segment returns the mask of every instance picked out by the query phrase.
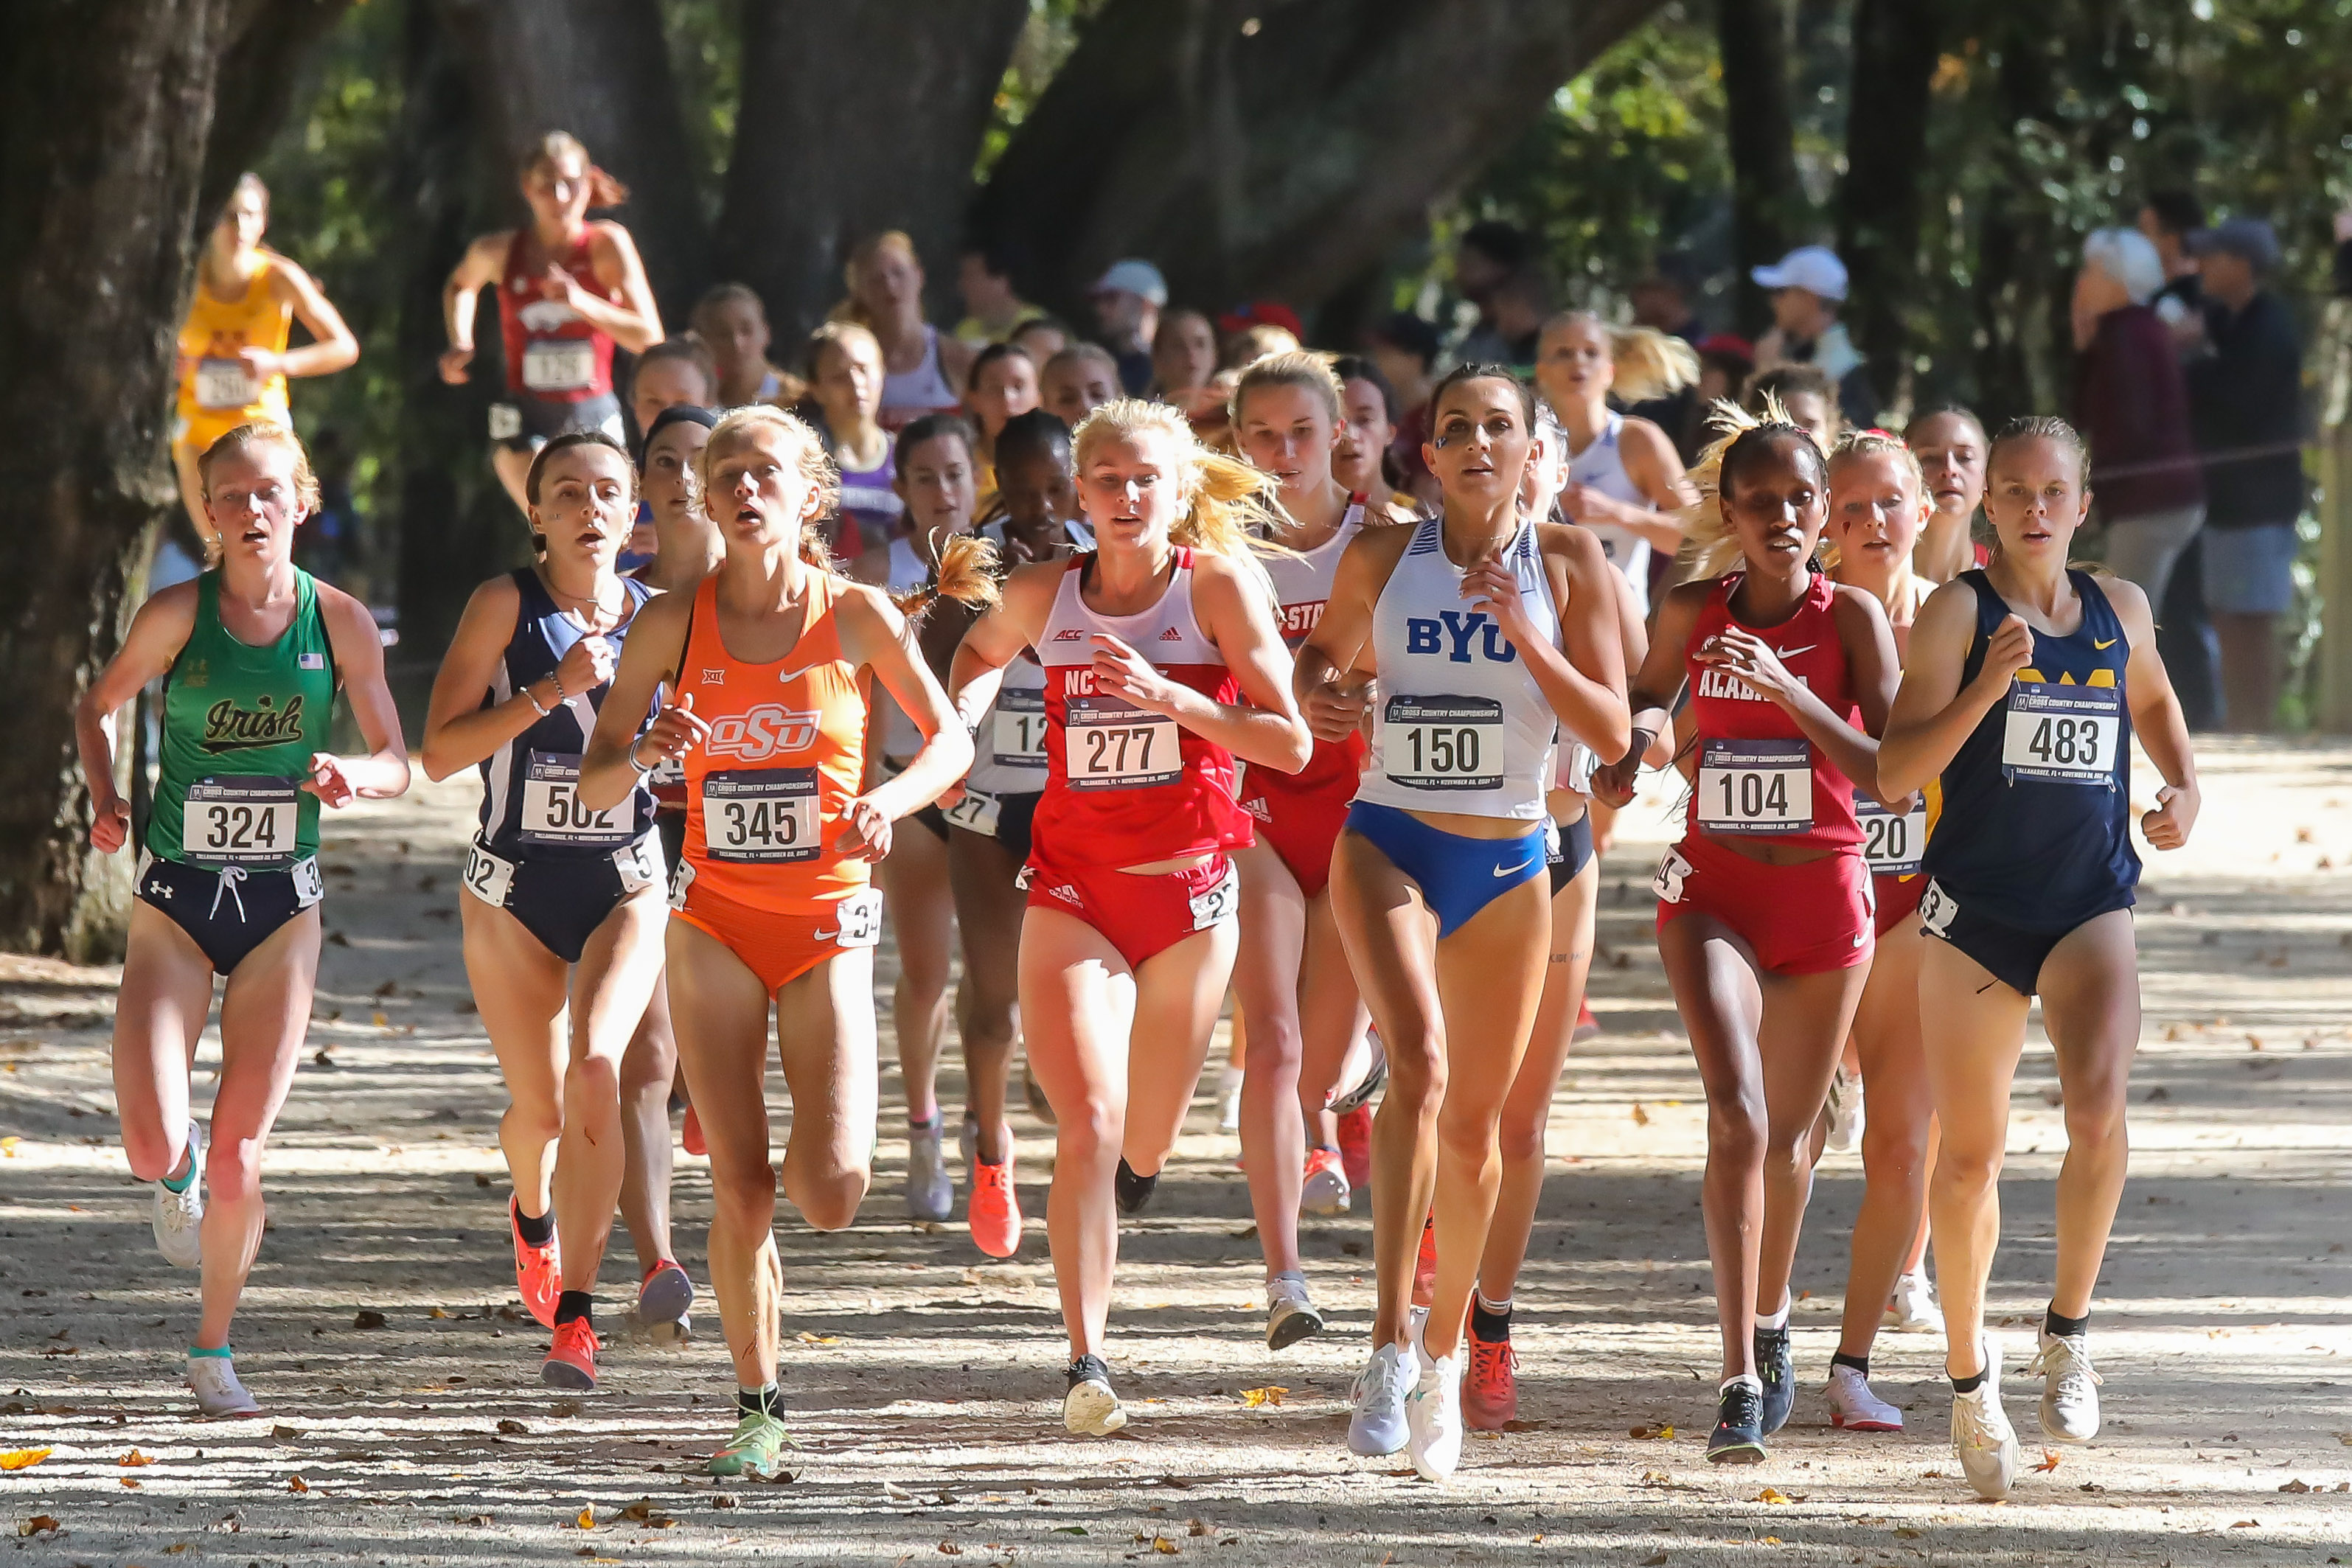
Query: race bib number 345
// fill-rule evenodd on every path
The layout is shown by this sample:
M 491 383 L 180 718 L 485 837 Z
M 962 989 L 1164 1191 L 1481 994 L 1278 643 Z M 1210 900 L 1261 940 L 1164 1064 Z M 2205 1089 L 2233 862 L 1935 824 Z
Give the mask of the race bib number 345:
M 184 807 L 183 852 L 190 862 L 210 865 L 272 865 L 294 859 L 299 813 L 297 781 L 276 777 L 234 777 L 199 779 L 189 785 Z
M 1070 789 L 1082 790 L 1155 787 L 1174 782 L 1182 773 L 1178 726 L 1172 719 L 1140 709 L 1117 697 L 1097 695 L 1069 698 L 1065 708 L 1066 769 Z
M 1433 790 L 1478 790 L 1502 788 L 1506 748 L 1501 703 L 1495 699 L 1451 695 L 1398 695 L 1390 697 L 1382 712 L 1382 758 L 1387 778 L 1408 788 Z
M 785 863 L 814 860 L 820 852 L 819 779 L 816 768 L 716 770 L 704 778 L 701 795 L 706 853 L 711 861 L 748 863 Z
M 2019 681 L 2012 684 L 2005 708 L 2002 766 L 2012 781 L 2020 777 L 2069 784 L 2112 786 L 2122 734 L 2122 688 Z
M 1718 737 L 1704 742 L 1697 784 L 1697 822 L 1701 830 L 1740 834 L 1801 833 L 1811 829 L 1813 819 L 1810 743 L 1801 738 L 1738 739 Z

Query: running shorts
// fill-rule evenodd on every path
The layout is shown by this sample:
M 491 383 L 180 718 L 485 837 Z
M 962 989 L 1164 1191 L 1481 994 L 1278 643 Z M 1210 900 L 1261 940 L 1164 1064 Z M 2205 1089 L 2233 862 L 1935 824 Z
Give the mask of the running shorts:
M 1774 974 L 1801 975 L 1832 972 L 1868 962 L 1874 953 L 1875 930 L 1870 873 L 1857 847 L 1792 865 L 1769 865 L 1754 861 L 1703 834 L 1694 833 L 1665 852 L 1653 884 L 1659 899 L 1658 931 L 1686 914 L 1704 913 L 1718 920 L 1747 944 L 1759 967 Z
M 727 947 L 760 981 L 771 996 L 828 959 L 851 949 L 875 946 L 880 939 L 882 901 L 881 893 L 870 887 L 845 894 L 817 914 L 792 915 L 752 908 L 719 895 L 698 883 L 688 883 L 680 893 L 673 887 L 672 919 L 697 928 Z
M 1456 834 L 1430 826 L 1402 809 L 1358 800 L 1349 809 L 1345 826 L 1375 847 L 1420 888 L 1425 904 L 1438 918 L 1440 939 L 1450 936 L 1477 915 L 1496 897 L 1547 873 L 1549 820 L 1517 838 L 1483 839 Z
M 1906 876 L 1874 875 L 1872 879 L 1875 904 L 1875 934 L 1881 939 L 1918 910 L 1929 879 L 1924 874 L 1916 873 Z
M 1027 907 L 1055 910 L 1084 921 L 1112 945 L 1131 971 L 1139 969 L 1149 959 L 1191 936 L 1234 918 L 1238 905 L 1238 881 L 1229 857 L 1219 852 L 1189 870 L 1139 875 L 1111 867 L 1056 868 L 1034 858 L 1024 867 Z
M 1246 769 L 1241 807 L 1253 817 L 1258 841 L 1276 853 L 1297 884 L 1303 896 L 1311 900 L 1328 888 L 1334 848 L 1347 820 L 1355 781 L 1352 776 L 1344 779 L 1346 793 L 1331 789 L 1295 792 L 1263 785 L 1267 770 Z
M 289 868 L 275 870 L 215 869 L 143 854 L 136 877 L 137 897 L 164 914 L 194 941 L 217 974 L 229 977 L 243 960 L 287 923 L 321 900 L 324 892 L 315 857 L 306 857 Z
M 1951 945 L 2019 995 L 2030 998 L 2037 994 L 2039 974 L 2053 949 L 2080 925 L 2105 914 L 2131 906 L 2132 890 L 2119 889 L 2118 900 L 2110 909 L 2099 911 L 2062 932 L 2030 931 L 1969 910 L 1955 899 L 1939 883 L 1930 879 L 1918 908 L 1924 932 Z
M 658 839 L 648 833 L 606 855 L 506 858 L 490 852 L 478 841 L 471 847 L 463 881 L 467 891 L 488 904 L 507 910 L 548 951 L 567 965 L 578 964 L 589 938 L 630 894 L 662 883 L 663 873 Z

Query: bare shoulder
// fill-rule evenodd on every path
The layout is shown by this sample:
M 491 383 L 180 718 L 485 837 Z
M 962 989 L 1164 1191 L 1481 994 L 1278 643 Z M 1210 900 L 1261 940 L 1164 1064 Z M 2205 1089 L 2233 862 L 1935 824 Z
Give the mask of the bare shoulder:
M 1655 459 L 1672 455 L 1679 467 L 1680 461 L 1671 440 L 1658 425 L 1645 418 L 1627 416 L 1620 427 L 1619 441 L 1622 447 Z
M 599 256 L 609 256 L 616 258 L 635 256 L 636 252 L 633 238 L 624 225 L 609 220 L 593 220 L 586 226 L 590 236 L 592 252 Z
M 2105 594 L 2119 617 L 2135 628 L 2152 622 L 2152 610 L 2144 589 L 2129 580 L 2103 571 L 2093 573 L 2098 587 Z
M 1349 541 L 1344 553 L 1360 559 L 1373 570 L 1385 572 L 1397 562 L 1414 537 L 1419 517 L 1371 523 L 1368 517 L 1367 526 L 1360 529 Z
M 1615 570 L 1610 566 L 1597 536 L 1591 530 L 1580 526 L 1545 522 L 1536 526 L 1537 543 L 1542 554 L 1567 562 L 1580 578 L 1596 570 Z
M 183 642 L 194 624 L 198 601 L 199 580 L 190 579 L 156 591 L 141 605 L 133 617 L 133 632 L 143 631 L 154 635 L 175 635 Z

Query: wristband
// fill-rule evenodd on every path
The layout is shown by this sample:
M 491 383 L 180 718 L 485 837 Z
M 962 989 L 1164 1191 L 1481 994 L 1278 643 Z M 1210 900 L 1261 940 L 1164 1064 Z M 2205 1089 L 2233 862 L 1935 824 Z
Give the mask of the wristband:
M 661 766 L 660 761 L 651 764 L 643 763 L 639 758 L 638 747 L 645 737 L 641 735 L 631 743 L 625 753 L 626 759 L 635 772 L 641 776 L 649 775 Z
M 531 685 L 527 684 L 521 689 L 523 695 L 530 702 L 540 716 L 543 718 L 551 716 L 553 711 L 551 707 L 541 703 Z

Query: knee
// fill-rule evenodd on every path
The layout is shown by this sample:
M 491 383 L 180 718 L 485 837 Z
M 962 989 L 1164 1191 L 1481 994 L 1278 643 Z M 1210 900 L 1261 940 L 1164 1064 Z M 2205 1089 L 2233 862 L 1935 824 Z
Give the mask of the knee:
M 564 1129 L 565 1120 L 562 1103 L 530 1103 L 519 1099 L 512 1103 L 503 1120 L 503 1130 L 510 1135 L 519 1134 L 530 1139 L 553 1142 L 560 1138 Z
M 1507 1105 L 1497 1125 L 1497 1143 L 1505 1162 L 1514 1165 L 1541 1164 L 1547 1154 L 1548 1103 L 1532 1114 L 1527 1111 Z
M 2002 1164 L 2002 1151 L 1999 1146 L 1977 1147 L 1953 1142 L 1948 1128 L 1937 1153 L 1932 1181 L 1935 1190 L 1948 1194 L 1977 1195 L 1991 1190 L 1999 1179 Z
M 1708 1151 L 1711 1156 L 1718 1153 L 1744 1164 L 1759 1162 L 1765 1155 L 1768 1140 L 1767 1113 L 1759 1092 L 1751 1089 L 1708 1092 Z
M 1878 1120 L 1866 1120 L 1861 1145 L 1866 1181 L 1916 1182 L 1926 1166 L 1927 1142 L 1925 1128 L 1914 1129 L 1890 1121 L 1884 1124 Z
M 1268 1080 L 1278 1074 L 1297 1074 L 1301 1058 L 1302 1041 L 1296 1019 L 1251 1017 L 1245 1031 L 1244 1068 L 1247 1074 Z
M 715 1227 L 751 1232 L 763 1231 L 772 1227 L 778 1177 L 772 1166 L 764 1162 L 754 1164 L 723 1163 L 714 1151 L 710 1170 Z
M 1067 1158 L 1085 1165 L 1115 1155 L 1124 1145 L 1124 1113 L 1107 1098 L 1089 1095 L 1081 1104 L 1069 1107 L 1056 1106 L 1057 1158 Z
M 2095 1155 L 2123 1148 L 2126 1139 L 2126 1114 L 2121 1093 L 2110 1094 L 2078 1089 L 2067 1096 L 2063 1115 L 2071 1151 Z
M 838 1231 L 852 1226 L 870 1182 L 868 1171 L 859 1168 L 826 1172 L 803 1182 L 793 1182 L 793 1203 L 809 1227 L 819 1231 Z
M 1449 1077 L 1445 1059 L 1434 1034 L 1425 1033 L 1400 1040 L 1383 1035 L 1382 1043 L 1391 1071 L 1386 1096 L 1416 1116 L 1429 1116 L 1444 1100 Z
M 602 1109 L 617 1107 L 620 1092 L 620 1074 L 616 1064 L 608 1057 L 592 1053 L 572 1061 L 567 1070 L 564 1092 L 567 1106 L 579 1108 L 583 1113 L 591 1113 Z
M 205 1181 L 210 1197 L 218 1201 L 234 1201 L 257 1196 L 260 1186 L 260 1142 L 259 1138 L 219 1137 L 206 1145 Z
M 1439 1113 L 1437 1130 L 1440 1157 L 1471 1166 L 1481 1166 L 1491 1156 L 1496 1145 L 1496 1124 L 1490 1113 L 1450 1106 Z

